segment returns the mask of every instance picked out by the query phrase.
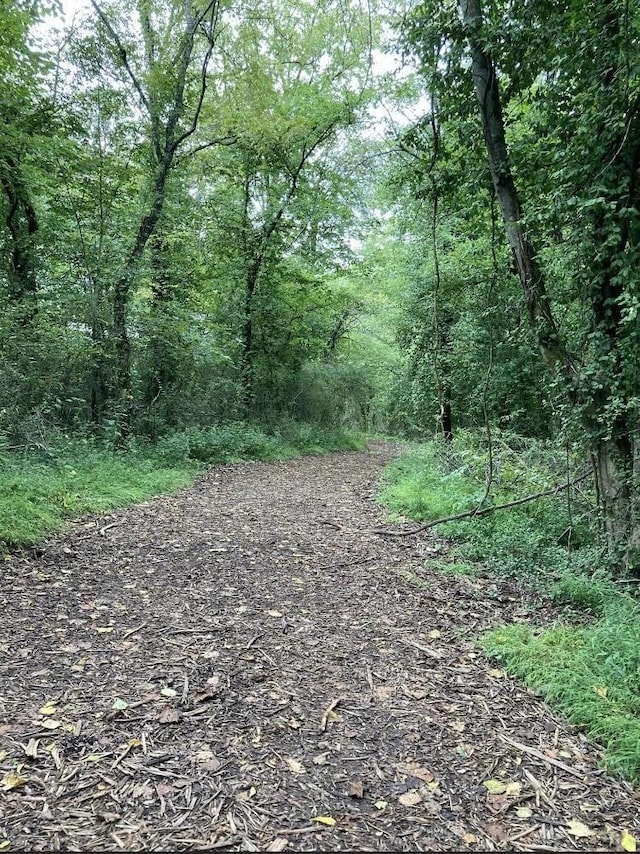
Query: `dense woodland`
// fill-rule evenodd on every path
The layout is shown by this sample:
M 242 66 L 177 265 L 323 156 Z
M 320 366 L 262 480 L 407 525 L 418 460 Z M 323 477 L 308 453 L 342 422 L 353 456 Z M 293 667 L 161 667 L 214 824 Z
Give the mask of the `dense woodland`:
M 601 522 L 622 568 L 637 568 L 638 524 L 638 209 L 640 148 L 637 50 L 639 17 L 630 3 L 552 3 L 427 2 L 405 9 L 355 1 L 255 3 L 94 0 L 74 13 L 46 3 L 6 3 L 2 12 L 1 214 L 0 428 L 9 448 L 24 448 L 48 435 L 94 436 L 118 445 L 137 435 L 154 441 L 170 432 L 236 421 L 269 423 L 284 417 L 336 426 L 451 439 L 460 427 L 483 429 L 491 458 L 492 430 L 554 440 L 577 467 L 568 478 L 593 470 Z
M 186 482 L 158 467 L 215 460 L 278 454 L 294 434 L 301 450 L 319 450 L 345 431 L 398 437 L 420 445 L 391 468 L 383 496 L 388 505 L 461 543 L 454 567 L 463 573 L 477 560 L 554 587 L 556 597 L 585 607 L 601 619 L 588 636 L 573 628 L 539 637 L 503 634 L 486 647 L 535 685 L 548 678 L 535 669 L 554 660 L 558 683 L 545 688 L 573 714 L 566 673 L 584 675 L 578 720 L 617 744 L 616 767 L 638 777 L 637 679 L 640 638 L 633 592 L 640 573 L 640 272 L 640 11 L 627 1 L 433 0 L 404 5 L 373 0 L 91 0 L 84 5 L 15 0 L 0 9 L 0 457 L 7 471 L 0 489 L 0 540 L 10 544 L 32 542 L 52 527 L 40 505 L 58 501 L 66 514 L 104 506 L 81 503 L 81 467 L 96 467 L 100 449 L 111 452 L 110 478 L 138 486 L 113 504 L 155 492 Z M 601 722 L 607 683 L 625 686 L 615 721 Z M 600 655 L 602 689 L 595 692 L 589 668 Z

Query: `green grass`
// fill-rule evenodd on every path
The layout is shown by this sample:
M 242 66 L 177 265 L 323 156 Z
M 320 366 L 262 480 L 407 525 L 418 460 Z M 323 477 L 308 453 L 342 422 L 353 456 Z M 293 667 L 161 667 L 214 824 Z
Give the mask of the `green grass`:
M 87 512 L 101 512 L 112 508 L 132 505 L 155 495 L 167 493 L 190 484 L 197 473 L 206 465 L 253 459 L 273 460 L 336 450 L 357 450 L 366 446 L 366 439 L 361 435 L 317 428 L 312 425 L 285 422 L 268 430 L 241 422 L 202 430 L 192 429 L 166 436 L 153 446 L 138 439 L 132 441 L 127 452 L 120 452 L 86 441 L 59 441 L 47 449 L 14 453 L 0 450 L 0 547 L 34 544 L 50 533 L 63 527 L 68 518 Z
M 466 574 L 476 559 L 498 574 L 508 572 L 567 608 L 564 620 L 549 630 L 518 624 L 494 629 L 477 640 L 484 651 L 501 662 L 508 671 L 536 690 L 605 747 L 607 767 L 638 783 L 640 779 L 640 608 L 628 592 L 633 586 L 615 584 L 607 574 L 606 564 L 585 523 L 579 520 L 572 532 L 572 541 L 577 547 L 571 553 L 562 545 L 569 521 L 565 498 L 542 499 L 509 511 L 498 511 L 480 519 L 442 525 L 436 530 L 454 541 L 455 562 L 429 561 L 429 565 L 449 573 Z M 483 493 L 483 470 L 474 440 L 464 435 L 454 451 L 431 443 L 410 451 L 387 469 L 381 500 L 395 513 L 421 520 L 432 520 L 474 507 Z M 496 504 L 561 483 L 558 467 L 546 466 L 541 447 L 534 443 L 517 455 L 508 448 L 499 448 L 496 460 L 496 482 L 491 501 Z M 576 609 L 589 616 L 581 618 L 576 626 Z
M 508 671 L 542 694 L 545 699 L 563 711 L 571 722 L 583 728 L 605 748 L 605 761 L 608 768 L 627 777 L 636 783 L 640 782 L 640 616 L 639 609 L 628 596 L 621 595 L 609 601 L 601 618 L 589 625 L 580 627 L 562 624 L 539 633 L 521 624 L 495 629 L 482 636 L 479 644 L 486 653 L 501 662 Z
M 111 451 L 87 448 L 83 454 L 78 448 L 67 448 L 64 454 L 46 462 L 33 455 L 25 454 L 18 456 L 2 455 L 0 481 L 0 541 L 5 545 L 24 545 L 36 542 L 51 532 L 63 527 L 65 519 L 86 512 L 99 512 L 115 507 L 132 505 L 154 495 L 172 491 L 191 482 L 197 469 L 193 464 L 169 466 L 161 465 L 155 460 L 134 454 L 118 455 Z

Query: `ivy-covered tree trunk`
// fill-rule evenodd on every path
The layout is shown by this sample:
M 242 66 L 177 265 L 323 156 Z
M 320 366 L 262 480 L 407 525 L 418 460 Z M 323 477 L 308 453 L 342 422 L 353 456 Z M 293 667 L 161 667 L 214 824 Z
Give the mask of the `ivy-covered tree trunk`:
M 460 0 L 460 10 L 471 55 L 471 71 L 481 118 L 491 177 L 519 277 L 530 322 L 547 366 L 560 371 L 565 383 L 567 403 L 580 408 L 584 428 L 593 449 L 594 469 L 601 510 L 611 549 L 627 569 L 640 575 L 640 483 L 638 479 L 637 417 L 638 381 L 637 356 L 625 351 L 623 341 L 627 340 L 621 303 L 624 278 L 619 275 L 620 257 L 632 247 L 632 225 L 639 207 L 638 174 L 640 163 L 640 127 L 639 102 L 634 103 L 622 139 L 618 134 L 606 154 L 609 167 L 617 160 L 609 195 L 595 219 L 593 231 L 593 262 L 598 272 L 591 286 L 592 328 L 601 357 L 597 381 L 587 384 L 581 378 L 574 358 L 563 341 L 554 318 L 543 272 L 538 262 L 536 251 L 524 228 L 521 204 L 510 163 L 496 65 L 483 39 L 484 20 L 480 0 Z M 603 87 L 613 85 L 615 70 L 608 66 L 603 78 Z M 605 25 L 617 35 L 617 19 L 612 21 L 605 8 Z

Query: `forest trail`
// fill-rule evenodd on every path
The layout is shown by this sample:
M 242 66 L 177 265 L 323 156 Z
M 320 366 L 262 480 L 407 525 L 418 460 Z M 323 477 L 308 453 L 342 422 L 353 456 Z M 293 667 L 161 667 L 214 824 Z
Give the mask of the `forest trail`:
M 398 450 L 391 443 L 372 443 L 369 450 L 273 463 L 248 463 L 215 467 L 190 488 L 105 517 L 77 520 L 72 533 L 52 538 L 36 553 L 15 553 L 3 563 L 4 632 L 0 648 L 0 848 L 40 850 L 412 850 L 620 850 L 623 829 L 640 836 L 640 805 L 631 788 L 599 770 L 596 750 L 535 697 L 511 681 L 475 648 L 472 640 L 485 627 L 503 622 L 553 619 L 552 607 L 538 607 L 515 583 L 449 575 L 424 566 L 442 547 L 427 534 L 392 540 L 370 532 L 384 521 L 384 512 L 371 501 L 382 467 Z

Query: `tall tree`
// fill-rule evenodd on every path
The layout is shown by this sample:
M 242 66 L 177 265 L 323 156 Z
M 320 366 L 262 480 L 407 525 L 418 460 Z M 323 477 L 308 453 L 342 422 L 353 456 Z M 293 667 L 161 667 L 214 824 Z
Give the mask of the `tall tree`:
M 96 0 L 91 1 L 113 49 L 115 65 L 123 72 L 145 115 L 149 149 L 149 170 L 145 204 L 132 240 L 113 283 L 113 331 L 116 342 L 116 385 L 120 406 L 121 429 L 124 434 L 129 431 L 132 399 L 131 347 L 127 325 L 127 316 L 134 279 L 147 244 L 156 229 L 164 207 L 169 176 L 179 151 L 196 132 L 207 89 L 209 66 L 217 38 L 221 9 L 219 0 L 207 0 L 200 9 L 195 9 L 190 0 L 156 0 L 138 0 L 135 6 L 136 20 L 115 22 L 107 9 Z M 134 24 L 139 37 L 133 41 L 120 30 Z
M 458 6 L 430 1 L 417 8 L 409 25 L 409 39 L 422 61 L 431 89 L 448 114 L 466 119 L 474 97 L 481 122 L 490 178 L 502 215 L 529 320 L 546 363 L 563 385 L 567 423 L 578 415 L 592 453 L 602 508 L 612 547 L 628 568 L 640 572 L 640 485 L 638 481 L 638 404 L 640 384 L 634 352 L 639 340 L 638 313 L 640 282 L 636 273 L 640 234 L 640 164 L 638 74 L 633 58 L 640 20 L 636 9 L 616 0 L 601 3 L 526 3 L 516 9 L 509 3 L 492 4 L 489 14 L 478 0 L 460 0 Z M 549 275 L 564 251 L 575 261 L 567 276 L 570 287 Z

